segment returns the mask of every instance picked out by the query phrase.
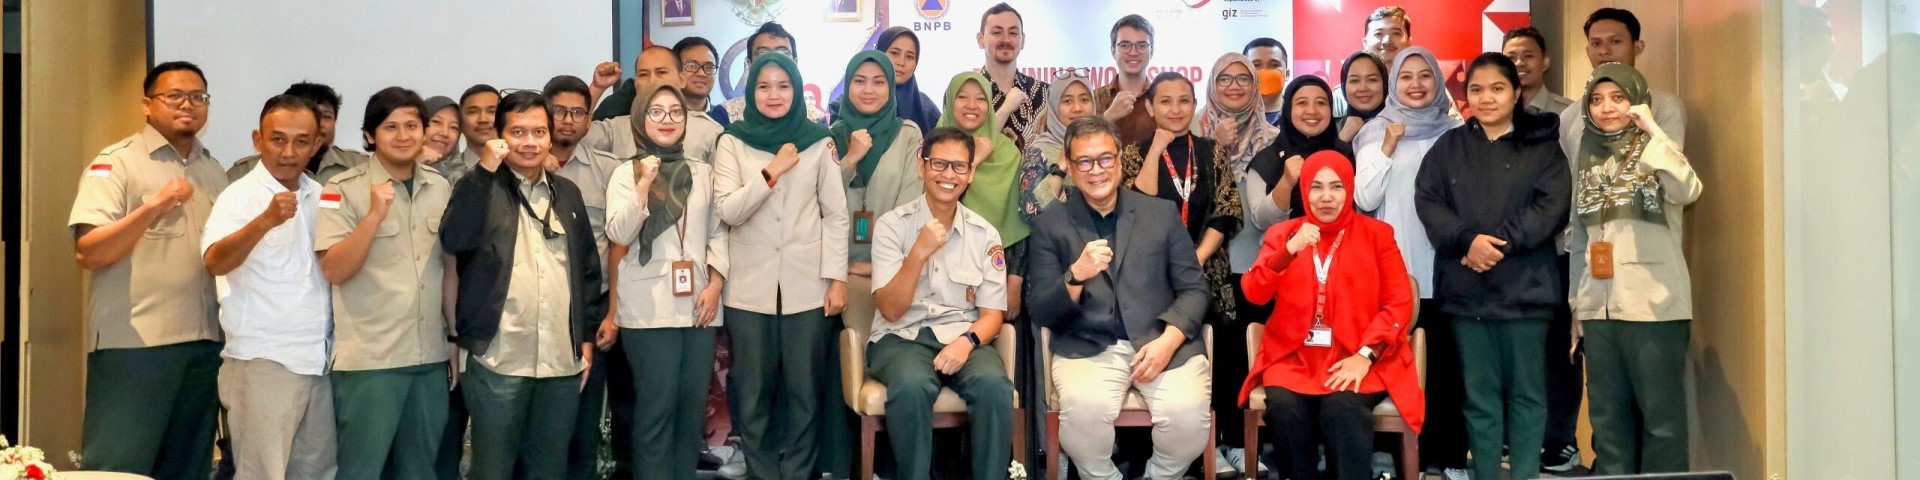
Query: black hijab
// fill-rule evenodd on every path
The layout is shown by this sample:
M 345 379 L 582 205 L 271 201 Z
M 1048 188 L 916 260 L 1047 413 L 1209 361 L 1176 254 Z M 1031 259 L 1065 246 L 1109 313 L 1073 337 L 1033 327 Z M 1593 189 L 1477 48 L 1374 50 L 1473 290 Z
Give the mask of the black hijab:
M 1318 76 L 1304 75 L 1291 80 L 1282 95 L 1283 105 L 1279 125 L 1280 133 L 1270 145 L 1257 154 L 1249 165 L 1249 169 L 1259 175 L 1267 183 L 1267 194 L 1277 187 L 1285 169 L 1285 160 L 1294 156 L 1305 158 L 1320 151 L 1335 150 L 1351 159 L 1351 147 L 1347 142 L 1340 140 L 1336 119 L 1330 114 L 1326 120 L 1327 126 L 1321 133 L 1310 136 L 1298 130 L 1293 124 L 1294 111 L 1293 104 L 1296 96 L 1306 87 L 1318 88 L 1331 99 L 1332 91 L 1327 82 Z

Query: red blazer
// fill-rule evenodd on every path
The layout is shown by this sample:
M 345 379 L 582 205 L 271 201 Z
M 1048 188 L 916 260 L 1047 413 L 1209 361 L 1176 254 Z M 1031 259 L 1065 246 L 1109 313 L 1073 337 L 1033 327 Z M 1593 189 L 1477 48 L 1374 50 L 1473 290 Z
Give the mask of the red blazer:
M 1246 297 L 1256 303 L 1275 302 L 1258 352 L 1238 398 L 1244 406 L 1250 393 L 1257 387 L 1280 386 L 1301 394 L 1322 395 L 1333 393 L 1324 386 L 1334 364 L 1353 355 L 1362 345 L 1371 345 L 1380 355 L 1363 380 L 1359 391 L 1366 393 L 1386 391 L 1417 435 L 1424 421 L 1424 400 L 1409 342 L 1414 293 L 1390 225 L 1371 218 L 1355 215 L 1336 255 L 1329 276 L 1326 322 L 1333 331 L 1332 348 L 1304 347 L 1304 343 L 1313 322 L 1317 286 L 1311 254 L 1294 255 L 1286 252 L 1285 242 L 1307 219 L 1292 219 L 1266 231 L 1258 258 L 1242 279 Z M 1322 242 L 1330 244 L 1336 234 L 1323 231 Z M 1278 271 L 1267 266 L 1282 266 Z

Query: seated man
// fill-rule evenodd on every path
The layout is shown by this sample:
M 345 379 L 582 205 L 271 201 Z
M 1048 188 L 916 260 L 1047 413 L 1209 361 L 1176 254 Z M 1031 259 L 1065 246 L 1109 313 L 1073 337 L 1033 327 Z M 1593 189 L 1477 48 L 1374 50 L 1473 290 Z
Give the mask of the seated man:
M 974 141 L 969 133 L 953 128 L 942 128 L 923 145 L 918 173 L 924 183 L 925 195 L 882 216 L 877 223 L 873 248 L 876 315 L 870 336 L 868 373 L 887 386 L 886 420 L 900 479 L 930 479 L 933 405 L 942 386 L 951 387 L 968 403 L 974 478 L 1006 478 L 1011 458 L 1013 390 L 1005 365 L 989 343 L 1001 329 L 1007 305 L 1006 261 L 998 231 L 983 217 L 958 203 L 972 179 Z
M 1063 158 L 1076 190 L 1035 218 L 1030 242 L 1031 316 L 1054 333 L 1051 378 L 1060 397 L 1062 447 L 1086 479 L 1121 479 L 1112 459 L 1114 424 L 1129 389 L 1140 391 L 1152 416 L 1154 453 L 1145 473 L 1152 479 L 1177 479 L 1206 448 L 1210 422 L 1210 365 L 1198 340 L 1208 301 L 1203 274 L 1173 203 L 1120 188 L 1118 135 L 1112 122 L 1092 116 L 1067 126 Z

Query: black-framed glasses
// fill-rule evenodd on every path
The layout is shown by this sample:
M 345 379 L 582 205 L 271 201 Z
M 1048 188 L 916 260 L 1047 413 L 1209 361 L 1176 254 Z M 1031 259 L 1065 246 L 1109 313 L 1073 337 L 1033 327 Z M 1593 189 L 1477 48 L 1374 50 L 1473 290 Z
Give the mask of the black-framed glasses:
M 927 162 L 931 170 L 936 172 L 951 171 L 954 173 L 963 175 L 968 173 L 972 170 L 973 166 L 971 162 L 963 161 L 947 160 L 931 158 L 922 159 Z
M 1141 42 L 1122 41 L 1114 44 L 1113 47 L 1117 50 L 1130 53 L 1142 53 L 1151 50 L 1153 44 L 1149 41 Z
M 691 62 L 685 62 L 681 64 L 681 72 L 692 73 L 699 73 L 708 76 L 714 76 L 717 72 L 717 65 L 713 63 Z
M 659 108 L 650 108 L 645 111 L 648 120 L 658 123 L 682 123 L 686 120 L 687 111 L 683 109 L 666 110 Z
M 555 120 L 587 119 L 590 112 L 584 108 L 568 108 L 556 105 L 549 109 Z
M 1108 154 L 1098 157 L 1081 157 L 1074 160 L 1073 163 L 1076 169 L 1081 172 L 1091 172 L 1096 164 L 1103 169 L 1111 169 L 1115 167 L 1117 160 L 1117 156 L 1113 154 Z
M 1230 86 L 1250 86 L 1254 84 L 1256 79 L 1253 75 L 1222 75 L 1216 77 L 1216 82 Z
M 189 103 L 195 106 L 205 106 L 210 103 L 211 95 L 206 92 L 189 92 L 171 91 L 165 93 L 155 94 L 147 97 L 151 99 L 156 99 L 169 106 L 175 108 L 179 108 Z

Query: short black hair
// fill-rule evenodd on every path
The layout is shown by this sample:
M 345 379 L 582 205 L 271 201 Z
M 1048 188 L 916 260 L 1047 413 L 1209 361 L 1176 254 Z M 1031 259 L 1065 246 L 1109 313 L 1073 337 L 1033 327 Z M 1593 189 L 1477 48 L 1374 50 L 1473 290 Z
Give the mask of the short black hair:
M 988 8 L 981 16 L 980 31 L 984 32 L 987 17 L 1003 13 L 1013 13 L 1021 26 L 1024 27 L 1024 18 L 1015 8 L 1005 2 L 1001 2 Z M 918 42 L 916 37 L 916 44 Z
M 189 71 L 199 76 L 203 83 L 208 83 L 203 71 L 196 65 L 190 62 L 182 61 L 170 61 L 155 65 L 148 71 L 143 81 L 143 92 L 147 95 L 154 95 L 153 89 L 159 77 L 163 74 L 175 71 Z
M 483 93 L 488 93 L 497 97 L 500 96 L 500 91 L 492 86 L 485 84 L 477 84 L 470 87 L 463 92 L 459 100 L 460 107 L 463 109 L 469 98 L 475 95 Z
M 950 126 L 934 129 L 924 141 L 920 154 L 922 158 L 931 158 L 931 152 L 935 146 L 944 143 L 955 142 L 963 144 L 967 151 L 967 159 L 972 159 L 975 154 L 975 143 L 972 134 L 957 127 Z
M 1530 39 L 1535 42 L 1537 47 L 1541 50 L 1543 54 L 1547 53 L 1547 44 L 1544 35 L 1534 27 L 1528 26 L 1513 29 L 1507 32 L 1504 36 L 1502 41 L 1503 49 L 1505 43 L 1520 38 Z
M 317 106 L 331 107 L 337 112 L 342 103 L 341 97 L 334 89 L 327 85 L 304 81 L 289 86 L 283 93 L 304 98 Z
M 680 57 L 686 55 L 693 47 L 705 47 L 713 57 L 717 60 L 721 52 L 708 40 L 702 37 L 696 36 L 690 36 L 682 39 L 674 44 L 672 48 L 676 58 L 683 62 L 686 60 Z
M 541 93 L 529 90 L 520 90 L 509 94 L 502 98 L 496 111 L 494 125 L 497 134 L 504 136 L 504 132 L 508 122 L 508 115 L 512 113 L 521 113 L 536 110 L 546 118 L 546 124 L 550 131 L 553 127 L 553 118 L 549 110 L 550 104 Z
M 798 40 L 779 23 L 770 21 L 761 25 L 748 39 L 748 61 L 751 62 L 756 55 L 753 50 L 752 45 L 759 38 L 764 35 L 769 35 L 778 38 L 784 38 L 790 43 L 791 57 L 798 59 Z
M 260 116 L 262 120 L 275 111 L 283 110 L 304 111 L 313 116 L 317 129 L 318 123 L 318 106 L 308 98 L 292 94 L 280 94 L 269 98 L 263 106 Z
M 1067 126 L 1064 138 L 1062 160 L 1063 164 L 1073 161 L 1072 145 L 1080 139 L 1098 135 L 1104 135 L 1114 142 L 1116 148 L 1120 145 L 1118 130 L 1114 124 L 1100 115 L 1087 115 L 1073 122 Z
M 423 127 L 427 123 L 424 100 L 415 92 L 398 86 L 385 88 L 373 94 L 369 99 L 363 118 L 362 131 L 367 137 L 371 137 L 380 124 L 394 112 L 402 108 L 413 107 Z M 369 152 L 375 149 L 374 144 L 370 140 L 364 145 Z
M 1272 47 L 1278 50 L 1284 64 L 1290 61 L 1290 54 L 1286 47 L 1282 43 L 1275 39 L 1268 37 L 1261 37 L 1253 40 L 1246 44 L 1243 48 L 1242 55 L 1250 55 L 1251 50 L 1255 48 L 1266 47 Z
M 1363 33 L 1368 31 L 1367 26 L 1376 21 L 1380 21 L 1389 18 L 1397 18 L 1402 21 L 1408 37 L 1413 37 L 1413 24 L 1409 15 L 1403 7 L 1396 5 L 1381 6 L 1375 10 L 1368 16 L 1363 24 Z
M 1154 41 L 1154 33 L 1153 28 L 1148 20 L 1144 17 L 1138 14 L 1129 14 L 1116 21 L 1110 30 L 1110 46 L 1117 43 L 1117 34 L 1120 29 L 1125 28 L 1132 28 L 1144 32 L 1148 37 L 1149 42 Z
M 590 102 L 592 98 L 591 92 L 586 83 L 578 77 L 570 75 L 559 75 L 550 79 L 544 86 L 541 94 L 551 103 L 553 98 L 562 93 L 577 93 Z
M 1639 41 L 1641 36 L 1641 25 L 1636 16 L 1630 11 L 1618 8 L 1606 7 L 1594 11 L 1588 18 L 1583 26 L 1583 34 L 1590 35 L 1591 27 L 1597 22 L 1607 20 L 1617 21 L 1625 25 L 1633 41 Z
M 1155 75 L 1150 81 L 1149 85 L 1145 91 L 1145 97 L 1151 101 L 1160 85 L 1167 82 L 1178 81 L 1184 83 L 1192 90 L 1194 85 L 1191 80 L 1181 73 L 1172 71 L 1166 71 Z

